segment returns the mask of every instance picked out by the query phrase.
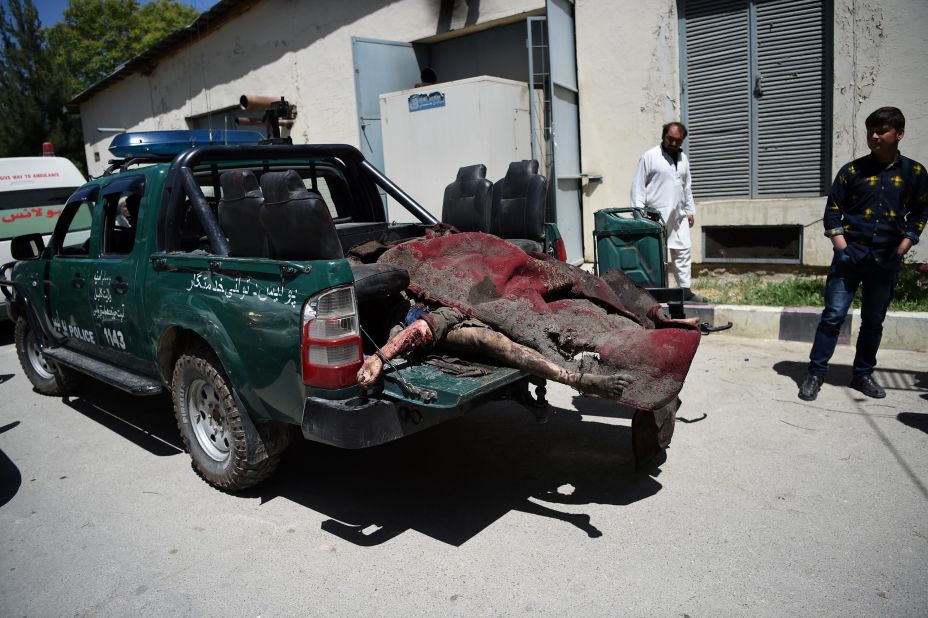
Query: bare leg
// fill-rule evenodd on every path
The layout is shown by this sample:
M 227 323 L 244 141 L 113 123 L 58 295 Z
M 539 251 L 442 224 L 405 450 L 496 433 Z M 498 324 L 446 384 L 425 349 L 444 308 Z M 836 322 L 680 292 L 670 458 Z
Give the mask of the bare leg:
M 550 361 L 537 351 L 517 343 L 500 333 L 487 328 L 473 327 L 462 327 L 449 332 L 442 343 L 444 348 L 454 351 L 485 356 L 525 371 L 533 375 L 568 385 L 585 394 L 614 399 L 619 398 L 633 378 L 626 374 L 601 375 L 569 371 Z M 413 349 L 427 345 L 434 341 L 433 335 L 427 323 L 422 320 L 416 320 L 388 342 L 381 350 L 384 357 L 391 359 Z M 358 373 L 359 386 L 368 388 L 377 382 L 383 371 L 383 362 L 377 354 L 367 358 Z
M 523 370 L 533 375 L 568 385 L 585 394 L 615 399 L 620 397 L 633 378 L 626 374 L 599 375 L 569 371 L 552 362 L 535 350 L 517 343 L 500 333 L 489 329 L 477 327 L 462 327 L 448 332 L 442 347 L 450 350 L 486 356 Z
M 432 332 L 427 323 L 422 320 L 416 320 L 391 339 L 388 343 L 381 348 L 381 353 L 387 360 L 392 359 L 413 349 L 431 344 L 434 340 Z M 383 371 L 383 363 L 379 355 L 372 355 L 366 359 L 358 373 L 358 382 L 361 387 L 367 388 L 376 383 Z

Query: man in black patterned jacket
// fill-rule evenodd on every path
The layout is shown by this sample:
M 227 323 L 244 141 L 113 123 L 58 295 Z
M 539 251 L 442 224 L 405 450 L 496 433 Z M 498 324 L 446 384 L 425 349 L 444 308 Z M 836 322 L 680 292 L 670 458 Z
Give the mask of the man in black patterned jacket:
M 905 120 L 901 111 L 893 107 L 883 107 L 872 113 L 865 121 L 869 154 L 842 167 L 835 179 L 828 197 L 823 221 L 826 235 L 833 242 L 834 254 L 825 287 L 825 305 L 811 351 L 808 375 L 800 387 L 799 398 L 810 402 L 817 397 L 837 342 L 839 332 L 858 288 L 861 287 L 861 325 L 857 341 L 851 387 L 872 398 L 885 398 L 885 391 L 872 377 L 882 333 L 882 325 L 891 300 L 903 257 L 918 240 L 928 217 L 928 175 L 923 165 L 900 154 L 899 143 L 904 134 Z

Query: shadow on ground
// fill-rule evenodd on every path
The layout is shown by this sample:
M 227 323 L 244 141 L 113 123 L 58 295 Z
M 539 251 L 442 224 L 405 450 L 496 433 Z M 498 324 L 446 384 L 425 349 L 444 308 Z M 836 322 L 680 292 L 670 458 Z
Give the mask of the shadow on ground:
M 906 391 L 920 393 L 920 397 L 928 399 L 928 372 L 902 369 L 886 368 L 877 366 L 874 376 L 878 383 L 888 390 Z M 797 389 L 807 375 L 808 369 L 808 363 L 795 361 L 781 361 L 773 364 L 773 369 L 780 375 L 791 378 L 796 384 Z M 828 373 L 825 378 L 825 383 L 835 386 L 847 386 L 852 379 L 852 366 L 844 364 L 831 364 Z
M 560 520 L 591 538 L 602 535 L 589 515 L 578 511 L 578 505 L 599 504 L 626 505 L 656 494 L 662 486 L 651 475 L 634 472 L 630 426 L 595 422 L 595 417 L 630 418 L 629 412 L 606 402 L 577 398 L 578 406 L 592 416 L 584 422 L 579 413 L 554 407 L 546 423 L 538 423 L 532 414 L 511 401 L 489 404 L 468 415 L 398 441 L 367 449 L 346 450 L 306 441 L 297 432 L 274 477 L 241 496 L 267 501 L 282 497 L 329 517 L 321 528 L 358 546 L 374 546 L 412 530 L 458 547 L 513 510 Z M 64 404 L 156 456 L 184 455 L 168 395 L 145 398 L 134 397 L 93 380 L 87 380 L 78 396 L 63 399 Z M 657 476 L 662 459 L 656 460 L 650 474 Z M 204 485 L 203 492 L 216 491 Z
M 0 321 L 0 346 L 7 345 L 12 345 L 14 342 L 14 323 L 5 319 Z
M 928 413 L 903 412 L 897 415 L 896 419 L 908 426 L 922 431 L 928 434 Z
M 173 414 L 172 402 L 167 394 L 149 397 L 136 397 L 92 379 L 87 378 L 83 381 L 78 395 L 64 398 L 63 403 L 79 413 L 103 426 L 140 447 L 157 456 L 167 456 L 185 453 Z
M 18 468 L 9 457 L 0 449 L 0 507 L 10 501 L 16 494 L 21 484 L 21 474 Z M 15 421 L 0 428 L 0 434 L 4 433 L 18 426 L 21 422 Z
M 365 450 L 349 451 L 298 441 L 287 453 L 275 478 L 253 491 L 265 501 L 281 496 L 331 517 L 321 526 L 327 531 L 357 545 L 373 547 L 411 529 L 451 545 L 459 546 L 512 510 L 560 520 L 595 538 L 602 535 L 588 514 L 576 512 L 577 508 L 559 509 L 558 505 L 611 504 L 624 506 L 655 494 L 662 487 L 652 476 L 633 473 L 629 427 L 582 421 L 576 412 L 556 408 L 546 424 L 538 424 L 529 413 L 515 405 L 500 402 L 485 407 L 465 417 L 399 441 Z

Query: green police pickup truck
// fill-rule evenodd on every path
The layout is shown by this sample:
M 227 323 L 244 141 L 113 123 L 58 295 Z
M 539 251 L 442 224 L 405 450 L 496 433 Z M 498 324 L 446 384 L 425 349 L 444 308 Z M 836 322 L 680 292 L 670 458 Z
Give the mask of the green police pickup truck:
M 243 489 L 270 477 L 297 426 L 307 439 L 347 448 L 363 448 L 391 441 L 462 414 L 491 398 L 519 398 L 530 403 L 529 376 L 518 370 L 486 364 L 480 377 L 451 376 L 429 365 L 395 362 L 377 393 L 363 392 L 355 377 L 364 357 L 388 338 L 380 326 L 383 309 L 409 282 L 405 271 L 376 263 L 352 265 L 345 257 L 348 249 L 370 240 L 386 242 L 422 236 L 437 220 L 370 164 L 353 146 L 264 144 L 244 132 L 181 132 L 121 134 L 109 149 L 118 157 L 104 175 L 87 183 L 69 197 L 47 246 L 39 233 L 18 237 L 12 242 L 13 266 L 3 288 L 10 297 L 17 351 L 26 375 L 39 393 L 58 396 L 73 392 L 88 376 L 142 397 L 170 390 L 177 423 L 195 470 L 211 485 L 230 492 Z M 389 223 L 382 193 L 416 216 L 417 223 Z M 92 220 L 89 239 L 74 245 L 71 226 L 83 225 Z

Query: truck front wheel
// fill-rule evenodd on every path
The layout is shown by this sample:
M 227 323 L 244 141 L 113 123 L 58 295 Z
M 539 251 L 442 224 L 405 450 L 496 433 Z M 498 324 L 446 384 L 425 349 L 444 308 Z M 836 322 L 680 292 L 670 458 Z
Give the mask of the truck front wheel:
M 24 372 L 36 391 L 44 395 L 59 396 L 70 394 L 76 390 L 77 379 L 73 371 L 58 365 L 44 356 L 29 322 L 23 315 L 16 320 L 14 336 L 17 354 Z
M 178 425 L 184 444 L 191 457 L 193 468 L 208 483 L 224 491 L 235 492 L 255 485 L 272 475 L 279 461 L 279 455 L 271 456 L 256 464 L 249 465 L 247 461 L 248 439 L 242 423 L 242 415 L 246 413 L 237 406 L 228 382 L 217 359 L 207 351 L 197 351 L 180 356 L 175 365 L 172 381 L 173 404 Z

